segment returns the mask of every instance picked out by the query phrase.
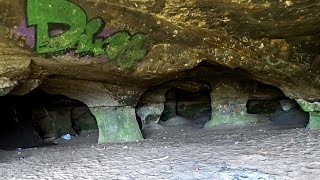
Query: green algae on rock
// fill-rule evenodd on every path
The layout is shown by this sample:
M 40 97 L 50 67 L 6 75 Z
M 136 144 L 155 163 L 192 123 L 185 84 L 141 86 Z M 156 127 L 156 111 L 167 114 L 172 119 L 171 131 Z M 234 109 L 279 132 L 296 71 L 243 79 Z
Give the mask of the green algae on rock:
M 99 131 L 99 136 L 98 143 L 117 142 L 127 142 L 141 140 L 143 139 L 139 126 L 136 120 L 135 109 L 130 107 L 94 107 L 90 109 L 91 111 L 96 118 Z
M 318 102 L 313 102 L 313 103 L 300 99 L 296 99 L 296 101 L 305 112 L 309 112 L 309 123 L 307 127 L 313 129 L 320 129 L 320 103 Z

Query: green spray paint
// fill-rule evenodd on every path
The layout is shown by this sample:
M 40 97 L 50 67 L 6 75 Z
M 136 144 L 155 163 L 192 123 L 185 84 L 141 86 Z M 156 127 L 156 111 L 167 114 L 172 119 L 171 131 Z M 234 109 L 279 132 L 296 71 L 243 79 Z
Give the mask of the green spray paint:
M 130 35 L 128 32 L 118 32 L 105 39 L 97 39 L 96 36 L 104 26 L 105 23 L 102 18 L 96 17 L 88 21 L 85 11 L 77 5 L 71 2 L 64 0 L 28 0 L 27 5 L 27 10 L 28 26 L 36 26 L 36 52 L 40 54 L 53 53 L 71 49 L 75 49 L 77 53 L 91 53 L 95 56 L 107 56 L 112 62 L 118 66 L 126 68 L 130 68 L 137 62 L 143 60 L 147 53 L 147 50 L 144 46 L 146 39 L 145 35 L 141 34 Z M 53 27 L 66 26 L 69 28 L 58 35 L 53 36 L 49 33 L 55 30 L 62 30 L 60 29 L 50 29 L 50 24 L 57 25 Z
M 79 44 L 77 49 L 76 52 L 77 53 L 93 52 L 94 56 L 103 55 L 104 53 L 104 49 L 102 48 L 104 44 L 103 40 L 102 39 L 98 39 L 93 42 L 93 38 L 96 32 L 97 33 L 99 31 L 100 27 L 104 25 L 104 23 L 102 19 L 100 18 L 95 18 L 88 22 L 88 23 L 83 34 L 82 34 L 80 39 L 79 40 Z

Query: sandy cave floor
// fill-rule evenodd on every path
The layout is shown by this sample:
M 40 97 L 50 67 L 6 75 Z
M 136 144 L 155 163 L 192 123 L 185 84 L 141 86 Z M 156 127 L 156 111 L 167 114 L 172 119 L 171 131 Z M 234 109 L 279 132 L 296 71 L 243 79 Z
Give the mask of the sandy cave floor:
M 231 179 L 235 180 L 248 179 L 296 179 L 303 180 L 320 179 L 320 131 L 313 131 L 306 129 L 280 129 L 269 126 L 259 126 L 228 128 L 227 127 L 209 130 L 194 128 L 190 126 L 178 126 L 145 131 L 147 139 L 137 142 L 99 145 L 96 143 L 98 135 L 97 131 L 85 132 L 79 137 L 75 137 L 70 141 L 59 140 L 60 144 L 56 146 L 9 151 L 0 151 L 0 179 L 149 179 L 184 179 L 188 180 L 205 179 Z

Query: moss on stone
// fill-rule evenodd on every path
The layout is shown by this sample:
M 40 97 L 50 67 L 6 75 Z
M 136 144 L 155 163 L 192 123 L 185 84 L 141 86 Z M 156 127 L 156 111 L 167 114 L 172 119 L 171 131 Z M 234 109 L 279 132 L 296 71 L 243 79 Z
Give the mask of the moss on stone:
M 98 143 L 117 142 L 126 142 L 139 140 L 143 139 L 139 126 L 136 119 L 135 112 L 134 108 L 130 107 L 98 107 L 94 108 L 90 108 L 91 111 L 96 118 L 97 123 L 99 130 L 99 136 Z
M 309 122 L 307 127 L 311 129 L 320 129 L 320 112 L 309 112 L 309 116 L 310 116 Z
M 301 99 L 297 99 L 296 101 L 305 112 L 309 112 L 309 122 L 307 126 L 307 127 L 313 129 L 320 129 L 320 103 L 318 102 L 314 102 L 312 103 Z
M 223 113 L 217 110 L 214 110 L 212 113 L 212 117 L 210 121 L 206 123 L 205 127 L 207 128 L 211 128 L 224 125 L 229 125 L 233 126 L 238 125 L 242 125 L 257 124 L 266 123 L 267 121 L 265 118 L 260 115 L 257 115 L 249 114 L 245 112 L 234 113 L 228 114 Z
M 226 125 L 227 123 L 226 119 L 225 118 L 222 114 L 219 113 L 215 114 L 217 113 L 213 114 L 212 113 L 212 117 L 210 121 L 209 121 L 205 124 L 205 128 L 211 128 L 223 125 Z
M 320 103 L 318 102 L 314 102 L 312 103 L 301 99 L 297 99 L 296 101 L 305 112 L 307 112 L 320 111 Z

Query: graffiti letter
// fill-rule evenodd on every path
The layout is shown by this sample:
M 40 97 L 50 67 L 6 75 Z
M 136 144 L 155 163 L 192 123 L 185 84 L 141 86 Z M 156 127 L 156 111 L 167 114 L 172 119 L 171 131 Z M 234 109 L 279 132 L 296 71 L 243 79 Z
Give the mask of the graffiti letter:
M 127 52 L 123 58 L 122 60 L 122 64 L 126 63 L 125 67 L 127 68 L 131 67 L 137 62 L 141 61 L 146 56 L 147 50 L 144 46 L 145 41 L 146 39 L 145 35 L 139 34 L 135 34 L 131 39 Z
M 37 30 L 36 51 L 39 53 L 46 53 L 55 52 L 63 50 L 70 48 L 75 48 L 75 46 L 79 40 L 81 35 L 86 27 L 86 22 L 87 20 L 85 12 L 78 6 L 70 2 L 63 0 L 28 0 L 27 5 L 27 9 L 28 25 L 36 26 Z M 68 25 L 69 29 L 65 32 L 54 37 L 51 37 L 49 32 L 53 29 L 48 29 L 49 23 L 55 24 L 59 24 Z
M 109 37 L 106 41 L 108 45 L 106 51 L 106 53 L 107 57 L 119 66 L 126 68 L 129 68 L 133 66 L 136 62 L 141 60 L 145 57 L 147 50 L 144 48 L 145 36 L 141 34 L 137 34 L 132 37 L 127 33 L 125 32 L 119 32 Z
M 122 55 L 126 51 L 130 37 L 128 33 L 126 32 L 118 32 L 118 33 L 111 35 L 107 40 L 106 38 L 106 43 L 108 44 L 106 52 L 107 56 L 107 57 L 116 62 L 119 62 Z
M 94 37 L 95 35 L 99 30 L 103 24 L 103 20 L 100 18 L 95 18 L 91 20 L 86 27 L 85 32 L 80 38 L 78 47 L 76 51 L 76 53 L 91 52 L 93 52 L 94 56 L 101 55 L 105 52 L 104 51 L 102 48 L 103 44 L 103 40 L 102 39 L 98 39 L 93 42 Z

